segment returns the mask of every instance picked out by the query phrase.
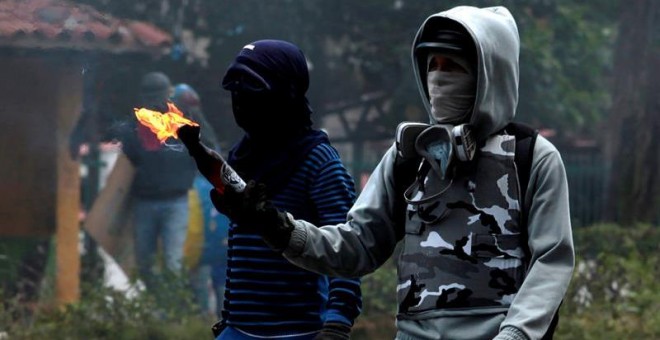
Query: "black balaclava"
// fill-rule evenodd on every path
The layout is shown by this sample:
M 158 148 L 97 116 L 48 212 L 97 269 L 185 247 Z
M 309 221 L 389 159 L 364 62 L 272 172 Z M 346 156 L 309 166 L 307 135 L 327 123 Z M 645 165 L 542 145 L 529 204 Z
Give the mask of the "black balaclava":
M 309 85 L 309 76 L 306 60 L 301 50 L 296 46 L 288 42 L 277 40 L 260 40 L 247 45 L 242 49 L 228 69 L 222 81 L 223 88 L 232 92 L 232 107 L 236 122 L 246 133 L 252 139 L 259 140 L 275 138 L 282 139 L 283 134 L 299 133 L 299 131 L 307 129 L 312 125 L 310 117 L 311 111 L 305 95 Z
M 298 47 L 288 42 L 277 40 L 261 40 L 249 44 L 244 47 L 226 72 L 222 82 L 223 88 L 232 92 L 232 104 L 236 123 L 247 133 L 229 152 L 228 162 L 245 180 L 256 180 L 266 184 L 271 194 L 277 193 L 287 183 L 292 173 L 307 156 L 310 151 L 321 143 L 329 143 L 327 136 L 324 132 L 312 129 L 311 115 L 312 111 L 305 95 L 309 85 L 309 75 L 305 56 Z

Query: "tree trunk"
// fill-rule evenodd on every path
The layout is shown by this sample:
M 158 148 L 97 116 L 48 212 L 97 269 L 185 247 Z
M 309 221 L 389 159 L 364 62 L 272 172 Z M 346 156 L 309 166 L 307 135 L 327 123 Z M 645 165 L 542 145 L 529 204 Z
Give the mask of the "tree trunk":
M 608 139 L 611 160 L 607 219 L 626 224 L 638 222 L 658 222 L 660 207 L 660 122 L 660 48 L 658 38 L 658 26 L 660 19 L 660 3 L 656 0 L 622 0 L 621 5 L 619 27 L 619 33 L 614 52 L 612 102 Z

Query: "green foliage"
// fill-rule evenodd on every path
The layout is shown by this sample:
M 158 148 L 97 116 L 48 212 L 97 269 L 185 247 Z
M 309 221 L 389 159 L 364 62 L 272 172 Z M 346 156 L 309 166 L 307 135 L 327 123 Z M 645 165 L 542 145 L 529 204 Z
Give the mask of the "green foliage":
M 536 125 L 558 129 L 563 135 L 587 132 L 593 132 L 605 115 L 610 104 L 607 73 L 611 60 L 614 27 L 612 21 L 592 16 L 594 9 L 590 4 L 562 1 L 557 1 L 540 9 L 529 6 L 523 6 L 514 12 L 518 20 L 521 37 L 521 66 L 519 118 L 526 121 L 532 121 Z
M 363 300 L 363 310 L 354 327 L 352 333 L 352 339 L 362 340 L 377 339 L 393 339 L 396 333 L 395 322 L 395 317 L 397 309 L 396 293 L 397 279 L 396 262 L 399 251 L 395 251 L 391 258 L 382 266 L 376 271 L 362 278 L 361 285 Z
M 660 283 L 656 280 L 660 275 L 660 229 L 642 225 L 629 228 L 622 228 L 615 225 L 597 225 L 592 227 L 577 230 L 575 241 L 577 247 L 578 259 L 572 282 L 561 311 L 557 337 L 561 339 L 656 339 L 660 337 Z
M 6 332 L 11 339 L 49 338 L 55 333 L 58 339 L 202 339 L 211 337 L 210 327 L 214 321 L 201 316 L 191 301 L 189 290 L 184 288 L 178 280 L 170 280 L 169 284 L 162 285 L 163 291 L 157 294 L 141 293 L 134 297 L 128 297 L 122 292 L 103 287 L 86 287 L 81 302 L 68 305 L 61 309 L 43 304 L 35 309 L 20 303 L 16 298 L 5 298 L 0 292 L 0 300 L 5 302 L 0 305 L 0 331 Z
M 574 234 L 577 255 L 576 270 L 560 311 L 560 321 L 556 335 L 556 339 L 660 339 L 660 282 L 656 281 L 660 274 L 660 228 L 641 225 L 625 228 L 615 225 L 596 225 L 591 227 L 575 229 Z M 35 310 L 29 309 L 15 298 L 0 294 L 0 332 L 7 332 L 11 339 L 29 339 L 57 334 L 59 339 L 201 339 L 210 337 L 210 326 L 213 321 L 199 315 L 184 284 L 175 280 L 165 280 L 162 291 L 156 295 L 144 293 L 130 299 L 121 293 L 103 287 L 85 287 L 82 300 L 61 310 L 42 306 Z M 394 321 L 396 310 L 396 288 L 397 278 L 395 265 L 397 253 L 377 271 L 363 278 L 364 309 L 353 330 L 353 339 L 371 339 L 392 338 L 395 332 Z
M 393 129 L 400 120 L 412 118 L 405 115 L 416 109 L 415 119 L 425 119 L 419 94 L 413 78 L 410 54 L 411 43 L 420 24 L 430 15 L 458 5 L 490 6 L 505 5 L 510 9 L 517 21 L 521 37 L 521 69 L 519 118 L 539 126 L 570 132 L 594 131 L 609 107 L 608 78 L 616 20 L 613 0 L 596 3 L 563 0 L 513 1 L 471 1 L 373 0 L 356 2 L 349 0 L 272 1 L 246 0 L 238 2 L 201 0 L 178 2 L 151 0 L 138 2 L 130 0 L 78 0 L 119 16 L 148 21 L 173 34 L 177 43 L 182 42 L 188 46 L 188 54 L 181 58 L 163 61 L 150 67 L 158 66 L 176 78 L 181 78 L 199 88 L 204 99 L 206 94 L 217 96 L 217 84 L 226 67 L 242 46 L 256 39 L 272 38 L 288 40 L 300 45 L 312 65 L 310 92 L 310 100 L 318 112 L 327 104 L 356 101 L 365 93 L 382 92 L 393 100 L 391 108 L 383 118 Z M 209 112 L 219 112 L 218 99 L 206 100 Z M 205 46 L 205 53 L 196 53 L 193 46 Z M 216 124 L 222 135 L 226 135 L 224 125 Z
M 362 278 L 362 282 L 361 287 L 364 301 L 363 308 L 362 317 L 368 317 L 372 315 L 380 316 L 381 315 L 390 315 L 392 316 L 396 314 L 396 288 L 397 284 L 396 261 L 398 257 L 396 253 L 381 267 L 377 271 Z
M 48 242 L 47 238 L 41 237 L 5 237 L 0 240 L 0 290 L 7 290 L 9 285 L 17 281 L 19 276 L 20 262 L 16 259 L 21 259 L 30 255 L 35 256 L 38 251 L 40 245 L 42 246 Z

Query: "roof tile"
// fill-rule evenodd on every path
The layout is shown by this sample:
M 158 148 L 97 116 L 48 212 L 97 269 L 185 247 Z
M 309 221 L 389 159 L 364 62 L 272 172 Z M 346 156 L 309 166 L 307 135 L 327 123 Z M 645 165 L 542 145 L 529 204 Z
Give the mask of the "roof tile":
M 170 46 L 172 39 L 170 35 L 151 24 L 144 22 L 116 18 L 101 12 L 88 5 L 75 4 L 66 0 L 2 0 L 0 4 L 0 46 L 36 48 L 98 49 L 113 52 L 133 51 L 154 52 Z

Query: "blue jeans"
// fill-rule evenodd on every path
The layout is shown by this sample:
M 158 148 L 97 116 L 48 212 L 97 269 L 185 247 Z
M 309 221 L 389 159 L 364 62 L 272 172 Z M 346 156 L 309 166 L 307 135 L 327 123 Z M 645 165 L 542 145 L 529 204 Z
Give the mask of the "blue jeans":
M 151 200 L 135 199 L 133 212 L 135 237 L 135 254 L 138 273 L 148 287 L 154 282 L 154 266 L 158 243 L 160 238 L 166 270 L 176 274 L 180 274 L 182 267 L 183 249 L 188 227 L 189 207 L 187 194 L 173 199 L 163 200 Z
M 253 337 L 241 332 L 236 329 L 232 327 L 228 326 L 222 332 L 215 340 L 250 340 L 265 339 L 262 337 Z M 283 340 L 311 340 L 319 333 L 315 332 L 310 334 L 294 336 L 284 337 L 279 337 L 274 339 Z
M 223 307 L 225 283 L 224 280 L 221 282 L 216 282 L 212 276 L 212 266 L 207 264 L 201 264 L 190 272 L 190 279 L 196 302 L 202 310 L 201 310 L 204 314 L 210 310 L 217 317 L 221 317 L 221 312 Z M 209 283 L 211 283 L 213 294 L 214 294 L 213 299 L 217 304 L 210 306 L 209 287 Z

